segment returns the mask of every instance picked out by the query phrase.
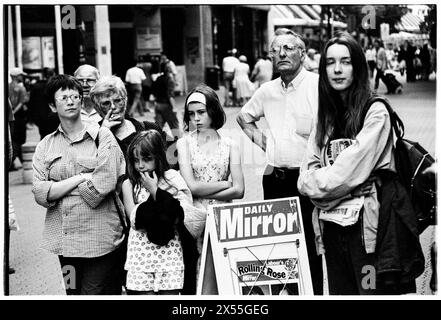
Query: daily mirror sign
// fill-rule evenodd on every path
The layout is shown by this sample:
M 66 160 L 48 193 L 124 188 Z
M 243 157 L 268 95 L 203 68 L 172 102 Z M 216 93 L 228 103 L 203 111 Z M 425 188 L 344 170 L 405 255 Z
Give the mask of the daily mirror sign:
M 201 263 L 198 286 L 198 294 L 223 294 L 246 295 L 254 294 L 273 295 L 284 294 L 297 295 L 312 294 L 312 285 L 309 270 L 309 264 L 303 230 L 303 224 L 298 196 L 280 199 L 215 205 L 209 207 Z
M 254 203 L 233 205 L 229 207 L 213 207 L 219 242 L 225 242 L 262 238 L 277 237 L 287 235 L 300 234 L 299 207 L 294 198 L 287 201 L 286 200 L 264 203 Z

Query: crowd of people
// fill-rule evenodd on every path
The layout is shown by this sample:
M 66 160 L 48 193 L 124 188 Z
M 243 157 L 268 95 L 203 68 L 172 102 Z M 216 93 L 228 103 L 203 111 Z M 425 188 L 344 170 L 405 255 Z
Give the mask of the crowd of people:
M 31 97 L 39 96 L 37 121 L 41 137 L 33 158 L 33 191 L 36 202 L 47 209 L 42 247 L 58 256 L 63 274 L 69 266 L 75 269 L 75 283 L 65 283 L 66 294 L 130 294 L 195 294 L 201 255 L 208 206 L 243 198 L 245 190 L 239 143 L 219 132 L 226 122 L 225 107 L 239 103 L 242 107 L 237 116 L 237 122 L 247 137 L 266 154 L 266 168 L 262 175 L 264 199 L 299 196 L 314 295 L 323 295 L 323 257 L 326 261 L 329 293 L 333 295 L 400 294 L 416 292 L 415 279 L 419 274 L 403 259 L 401 274 L 384 270 L 374 286 L 363 286 L 364 265 L 383 266 L 388 262 L 378 260 L 376 249 L 381 187 L 395 171 L 390 120 L 385 104 L 372 100 L 376 95 L 369 82 L 375 67 L 379 80 L 384 67 L 378 65 L 381 58 L 388 64 L 387 52 L 370 48 L 366 52 L 349 33 L 338 33 L 326 43 L 321 55 L 306 47 L 302 37 L 289 29 L 281 28 L 276 31 L 268 52 L 260 57 L 251 72 L 245 56 L 235 57 L 235 49 L 223 61 L 223 78 L 225 86 L 225 106 L 221 103 L 216 91 L 202 83 L 189 92 L 185 100 L 182 132 L 173 109 L 176 66 L 163 54 L 158 77 L 152 77 L 154 67 L 148 57 L 127 71 L 125 82 L 117 76 L 102 76 L 94 66 L 82 65 L 71 75 L 47 73 Z M 27 101 L 20 69 L 11 70 L 10 101 L 16 118 Z M 155 99 L 155 122 L 141 122 L 133 118 L 136 112 L 140 115 L 149 108 L 152 93 Z M 269 125 L 267 130 L 258 127 L 257 122 L 264 117 Z M 173 137 L 162 131 L 166 122 L 172 130 Z M 349 218 L 343 213 L 348 206 L 355 210 Z
M 40 140 L 33 157 L 33 192 L 37 203 L 47 208 L 42 247 L 58 256 L 63 274 L 72 266 L 75 271 L 75 283 L 65 283 L 66 294 L 121 294 L 123 288 L 130 294 L 196 294 L 196 271 L 199 266 L 208 204 L 227 202 L 243 197 L 244 185 L 239 149 L 234 141 L 221 137 L 217 130 L 224 125 L 226 117 L 216 92 L 206 85 L 197 86 L 187 97 L 184 121 L 187 134 L 176 142 L 179 155 L 179 172 L 170 164 L 167 146 L 176 141 L 163 131 L 161 117 L 155 123 L 146 121 L 140 123 L 127 113 L 129 99 L 125 83 L 118 76 L 101 76 L 97 69 L 89 65 L 81 65 L 73 75 L 53 75 L 46 84 L 45 92 L 49 108 L 58 116 L 59 126 Z M 171 90 L 168 84 L 172 75 L 164 74 L 164 96 L 157 95 L 156 99 L 164 98 L 164 112 L 172 112 L 167 91 Z M 93 104 L 93 110 L 89 109 L 87 103 Z
M 406 82 L 413 82 L 417 80 L 428 81 L 431 73 L 436 71 L 436 51 L 431 47 L 427 41 L 423 44 L 414 45 L 412 40 L 405 40 L 399 45 L 389 41 L 385 44 L 380 39 L 375 39 L 365 49 L 366 58 L 368 62 L 370 70 L 370 77 L 373 78 L 375 71 L 383 73 L 387 70 L 399 72 L 402 76 L 406 72 Z M 376 81 L 379 77 L 377 72 Z

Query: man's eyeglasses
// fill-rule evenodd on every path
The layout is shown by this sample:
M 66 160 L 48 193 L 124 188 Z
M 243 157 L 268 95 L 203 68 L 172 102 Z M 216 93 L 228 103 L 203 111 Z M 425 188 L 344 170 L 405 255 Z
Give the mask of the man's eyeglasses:
M 120 106 L 124 103 L 124 99 L 122 98 L 114 98 L 116 99 L 111 99 L 100 102 L 100 105 L 105 108 L 109 108 L 113 105 L 112 104 L 116 106 Z
M 286 44 L 282 46 L 275 46 L 270 49 L 270 53 L 271 55 L 275 55 L 281 52 L 281 49 L 283 49 L 285 53 L 289 54 L 294 52 L 297 49 L 304 50 L 300 47 L 292 44 Z
M 81 96 L 78 94 L 74 94 L 67 96 L 69 95 L 60 96 L 54 99 L 60 103 L 67 103 L 69 98 L 71 99 L 71 101 L 75 103 L 81 100 Z
M 92 86 L 96 84 L 97 80 L 93 78 L 76 78 L 82 85 L 86 84 L 90 86 Z

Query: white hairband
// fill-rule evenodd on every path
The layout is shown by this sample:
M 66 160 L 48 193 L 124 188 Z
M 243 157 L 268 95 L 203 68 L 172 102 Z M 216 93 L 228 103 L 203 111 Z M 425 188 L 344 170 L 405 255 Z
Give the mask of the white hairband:
M 194 92 L 188 97 L 187 102 L 187 107 L 190 103 L 194 102 L 198 102 L 203 104 L 206 105 L 206 96 L 199 92 Z

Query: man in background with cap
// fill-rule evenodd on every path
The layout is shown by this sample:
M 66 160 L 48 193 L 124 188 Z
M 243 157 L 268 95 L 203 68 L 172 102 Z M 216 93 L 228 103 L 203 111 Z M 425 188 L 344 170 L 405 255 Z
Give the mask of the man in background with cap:
M 14 117 L 14 124 L 12 130 L 12 137 L 11 137 L 13 149 L 13 162 L 17 157 L 23 163 L 22 154 L 22 146 L 26 141 L 26 113 L 27 109 L 26 104 L 28 102 L 29 98 L 28 94 L 23 83 L 25 74 L 21 68 L 12 68 L 10 71 L 10 75 L 12 80 L 9 84 L 8 91 L 8 95 L 12 106 L 12 110 Z M 13 165 L 11 169 L 14 169 Z
M 74 73 L 74 77 L 81 83 L 83 90 L 83 101 L 81 113 L 81 117 L 82 121 L 88 123 L 97 124 L 103 119 L 94 108 L 94 104 L 89 96 L 90 90 L 95 84 L 100 77 L 100 73 L 98 69 L 88 64 L 84 64 L 79 67 Z

